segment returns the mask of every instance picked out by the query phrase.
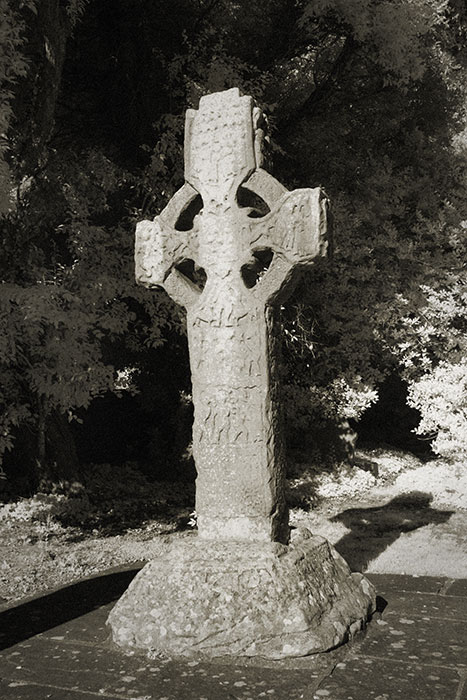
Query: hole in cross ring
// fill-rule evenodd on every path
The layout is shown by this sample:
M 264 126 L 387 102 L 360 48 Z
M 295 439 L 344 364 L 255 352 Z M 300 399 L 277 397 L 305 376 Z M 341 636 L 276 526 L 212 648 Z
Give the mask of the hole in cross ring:
M 252 252 L 252 258 L 242 266 L 240 272 L 245 286 L 250 289 L 254 287 L 261 279 L 265 275 L 271 264 L 275 253 L 269 248 L 264 248 L 262 249 L 258 249 Z
M 182 210 L 178 216 L 174 228 L 179 231 L 190 231 L 193 227 L 195 218 L 203 208 L 204 204 L 201 195 L 197 194 Z
M 197 266 L 193 259 L 185 258 L 182 261 L 175 265 L 175 269 L 197 287 L 201 292 L 204 288 L 207 280 L 207 275 L 204 268 Z
M 237 191 L 237 205 L 246 211 L 248 217 L 253 218 L 261 218 L 265 216 L 270 212 L 270 208 L 266 202 L 256 193 L 246 187 L 240 186 Z

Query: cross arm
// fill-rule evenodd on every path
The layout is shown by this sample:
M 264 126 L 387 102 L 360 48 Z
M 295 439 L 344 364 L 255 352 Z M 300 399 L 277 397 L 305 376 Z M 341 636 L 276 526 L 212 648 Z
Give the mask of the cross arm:
M 310 265 L 317 257 L 325 256 L 328 248 L 328 200 L 322 188 L 313 188 L 299 189 L 289 192 L 274 178 L 264 171 L 258 169 L 244 186 L 260 195 L 271 209 L 270 213 L 260 219 L 249 219 L 250 223 L 244 230 L 244 244 L 253 253 L 260 250 L 271 250 L 273 257 L 269 269 L 252 291 L 254 295 L 266 302 L 271 300 L 287 287 L 292 278 L 294 268 Z
M 186 182 L 174 195 L 163 211 L 152 221 L 145 220 L 138 223 L 136 230 L 135 257 L 137 283 L 150 288 L 162 286 L 176 302 L 186 307 L 195 302 L 200 293 L 200 289 L 176 268 L 184 259 L 194 259 L 196 255 L 197 243 L 197 228 L 195 223 L 190 231 L 178 230 L 177 224 L 182 214 L 198 195 L 197 191 Z

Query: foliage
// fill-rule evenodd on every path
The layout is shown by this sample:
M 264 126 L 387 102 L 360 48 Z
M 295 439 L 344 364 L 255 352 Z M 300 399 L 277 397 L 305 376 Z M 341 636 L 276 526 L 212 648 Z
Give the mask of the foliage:
M 71 490 L 66 484 L 64 489 L 56 486 L 54 489 L 56 502 L 53 512 L 54 518 L 64 525 L 78 526 L 88 529 L 98 528 L 108 530 L 116 527 L 120 529 L 141 523 L 141 518 L 148 519 L 160 511 L 163 501 L 157 496 L 157 491 L 140 472 L 129 464 L 115 466 L 105 465 L 92 465 L 82 486 Z M 64 490 L 63 495 L 56 492 Z
M 52 511 L 56 506 L 58 500 L 56 496 L 49 494 L 40 493 L 29 499 L 22 499 L 16 502 L 8 503 L 1 506 L 0 513 L 0 520 L 12 522 L 32 522 L 45 523 L 51 514 Z
M 36 177 L 27 194 L 23 194 L 20 210 L 4 219 L 5 256 L 3 260 L 3 283 L 0 289 L 0 316 L 4 325 L 0 350 L 3 404 L 1 431 L 5 438 L 0 444 L 0 453 L 11 446 L 11 427 L 43 413 L 47 415 L 54 409 L 72 416 L 78 409 L 87 407 L 93 398 L 110 390 L 118 392 L 117 375 L 125 367 L 125 358 L 107 361 L 108 349 L 126 333 L 129 345 L 139 333 L 135 312 L 130 306 L 140 303 L 147 316 L 145 342 L 151 348 L 160 344 L 163 324 L 178 326 L 179 321 L 161 295 L 143 295 L 132 279 L 131 264 L 133 253 L 128 228 L 135 226 L 133 217 L 105 225 L 102 220 L 113 205 L 112 198 L 124 198 L 131 186 L 131 177 L 115 167 L 103 154 L 95 151 L 78 155 L 68 151 L 66 163 L 50 161 L 46 177 Z M 45 219 L 40 199 L 53 198 Z M 18 260 L 18 252 L 25 254 Z
M 271 131 L 270 157 L 275 175 L 290 188 L 323 185 L 334 204 L 334 252 L 332 260 L 318 262 L 281 311 L 284 352 L 283 377 L 290 430 L 312 434 L 314 429 L 358 419 L 377 399 L 378 384 L 390 373 L 400 374 L 413 387 L 436 376 L 438 367 L 455 374 L 465 352 L 466 163 L 465 98 L 467 15 L 461 0 L 268 0 L 258 6 L 246 0 L 130 0 L 17 2 L 0 0 L 2 15 L 0 63 L 2 137 L 0 159 L 3 204 L 0 303 L 1 455 L 12 447 L 18 428 L 27 425 L 37 436 L 37 459 L 47 472 L 47 419 L 55 410 L 69 417 L 83 415 L 95 397 L 126 390 L 118 379 L 131 367 L 131 390 L 139 394 L 148 411 L 153 411 L 169 382 L 156 353 L 166 343 L 176 354 L 184 341 L 184 317 L 164 294 L 137 288 L 133 280 L 133 236 L 136 221 L 157 214 L 182 182 L 183 112 L 204 93 L 236 85 L 253 96 L 266 111 Z M 429 416 L 429 393 L 412 391 L 422 416 Z M 189 391 L 189 370 L 185 359 L 175 390 Z
M 314 0 L 314 2 L 304 2 L 300 24 L 309 31 L 318 22 L 334 21 L 337 29 L 352 36 L 353 40 L 369 47 L 378 63 L 385 73 L 386 82 L 406 82 L 423 77 L 426 67 L 421 49 L 421 38 L 431 33 L 434 28 L 445 25 L 448 0 L 419 0 L 415 2 L 396 2 L 386 1 L 375 3 L 370 0 Z
M 0 508 L 0 520 L 7 520 L 11 522 L 28 522 L 40 526 L 46 524 L 50 531 L 66 527 L 78 527 L 83 530 L 94 530 L 106 535 L 138 527 L 154 518 L 176 520 L 182 512 L 188 514 L 193 504 L 193 490 L 191 486 L 179 484 L 177 489 L 173 484 L 151 483 L 131 462 L 116 466 L 107 464 L 88 465 L 82 482 L 61 482 L 44 484 L 44 490 L 33 497 L 7 503 Z
M 376 397 L 375 391 L 386 374 L 397 372 L 411 383 L 443 361 L 456 364 L 465 353 L 466 298 L 465 293 L 465 174 L 466 170 L 464 92 L 457 78 L 464 74 L 461 62 L 454 68 L 450 49 L 432 39 L 442 36 L 449 21 L 446 4 L 438 3 L 437 18 L 422 41 L 413 41 L 410 52 L 417 51 L 424 71 L 408 71 L 405 58 L 394 62 L 390 75 L 375 69 L 374 56 L 360 43 L 332 87 L 326 86 L 326 100 L 311 104 L 312 112 L 304 115 L 280 145 L 290 156 L 290 179 L 297 186 L 321 181 L 334 204 L 334 258 L 327 264 L 319 264 L 300 286 L 296 298 L 301 300 L 286 309 L 286 355 L 289 359 L 287 379 L 294 387 L 319 389 L 323 400 L 314 404 L 315 424 L 322 422 L 328 406 L 336 406 L 334 387 L 341 382 L 354 388 L 353 408 L 349 409 L 345 391 L 337 401 L 338 416 L 358 417 Z M 334 4 L 348 16 L 356 3 Z M 292 172 L 298 157 L 305 166 L 298 176 Z M 425 11 L 421 3 L 411 3 L 409 12 Z M 408 24 L 393 47 L 405 31 L 413 37 L 414 25 Z M 297 389 L 288 407 L 293 417 Z M 360 28 L 355 26 L 352 36 L 360 42 Z
M 408 399 L 410 404 L 419 410 L 422 418 L 417 430 L 418 434 L 427 437 L 436 435 L 431 447 L 437 454 L 458 460 L 464 458 L 467 454 L 467 363 L 465 359 L 457 364 L 442 362 L 429 373 L 425 374 L 411 385 Z
M 7 212 L 10 204 L 10 192 L 13 186 L 11 174 L 7 159 L 8 147 L 7 133 L 12 119 L 12 101 L 18 80 L 26 75 L 29 63 L 21 50 L 25 41 L 25 31 L 26 25 L 24 14 L 35 10 L 36 0 L 31 0 L 13 4 L 8 0 L 1 0 L 0 5 L 0 63 L 0 214 Z

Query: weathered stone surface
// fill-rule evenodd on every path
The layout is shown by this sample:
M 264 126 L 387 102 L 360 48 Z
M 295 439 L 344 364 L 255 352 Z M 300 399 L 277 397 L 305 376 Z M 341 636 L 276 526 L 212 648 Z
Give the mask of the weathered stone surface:
M 290 290 L 295 267 L 307 265 L 326 253 L 327 200 L 320 188 L 289 191 L 262 168 L 260 114 L 251 97 L 241 96 L 237 88 L 202 97 L 198 110 L 187 110 L 185 137 L 185 183 L 154 222 L 144 221 L 138 225 L 136 243 L 136 281 L 149 287 L 163 286 L 173 299 L 186 307 L 194 406 L 193 451 L 197 470 L 196 501 L 199 537 L 222 540 L 227 538 L 286 542 L 288 537 L 288 516 L 284 498 L 284 449 L 277 412 L 274 340 L 274 305 Z M 251 200 L 253 206 L 241 206 L 240 202 Z
M 375 608 L 374 588 L 359 574 L 352 574 L 341 556 L 323 539 L 305 535 L 289 544 L 288 514 L 284 494 L 284 450 L 278 413 L 274 308 L 291 288 L 296 268 L 309 264 L 326 252 L 327 201 L 320 188 L 289 191 L 262 169 L 262 143 L 261 114 L 252 101 L 234 89 L 201 98 L 199 109 L 187 111 L 185 147 L 185 183 L 155 220 L 138 224 L 136 246 L 136 279 L 148 287 L 163 286 L 175 301 L 186 307 L 194 408 L 193 451 L 197 469 L 196 504 L 199 537 L 187 543 L 174 542 L 136 577 L 109 617 L 113 640 L 121 647 L 179 655 L 297 657 L 334 648 L 360 627 Z
M 325 539 L 313 536 L 305 530 L 292 539 L 290 545 L 270 542 L 212 542 L 195 537 L 169 545 L 160 558 L 149 563 L 135 579 L 112 611 L 109 618 L 114 642 L 128 650 L 156 651 L 171 655 L 217 657 L 225 655 L 254 656 L 276 659 L 308 655 L 335 647 L 361 628 L 374 606 L 374 589 L 361 574 L 351 573 L 347 564 Z

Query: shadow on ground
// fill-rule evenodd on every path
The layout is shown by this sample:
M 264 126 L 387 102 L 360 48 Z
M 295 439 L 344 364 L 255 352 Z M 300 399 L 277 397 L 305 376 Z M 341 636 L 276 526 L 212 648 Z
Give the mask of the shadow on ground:
M 366 508 L 353 508 L 345 510 L 332 518 L 332 522 L 338 522 L 343 524 L 351 531 L 346 534 L 335 544 L 335 548 L 346 560 L 353 571 L 360 571 L 365 569 L 371 561 L 377 557 L 399 538 L 404 533 L 411 532 L 428 525 L 445 523 L 455 512 L 451 510 L 447 511 L 434 509 L 430 506 L 433 496 L 427 493 L 416 491 L 399 495 L 382 506 Z
M 90 612 L 116 600 L 121 596 L 140 569 L 136 567 L 130 570 L 122 571 L 81 581 L 53 592 L 0 612 L 0 651 Z

